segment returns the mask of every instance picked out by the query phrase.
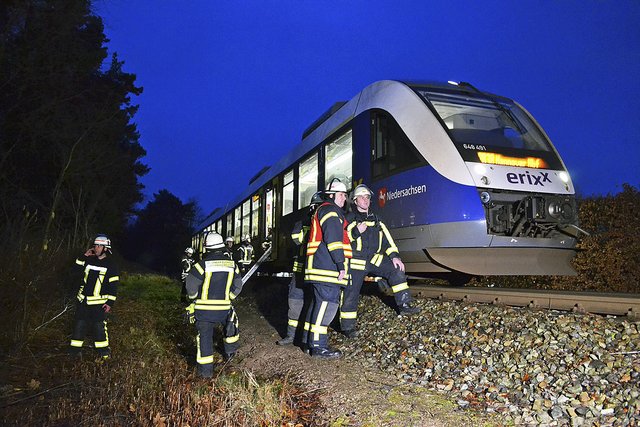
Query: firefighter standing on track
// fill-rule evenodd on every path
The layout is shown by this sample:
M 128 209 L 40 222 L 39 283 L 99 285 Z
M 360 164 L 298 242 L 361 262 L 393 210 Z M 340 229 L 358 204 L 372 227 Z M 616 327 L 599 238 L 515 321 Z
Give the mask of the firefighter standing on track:
M 386 226 L 376 215 L 369 211 L 372 192 L 366 185 L 360 184 L 353 191 L 354 210 L 345 216 L 349 222 L 347 229 L 352 243 L 353 257 L 350 263 L 351 285 L 344 289 L 340 311 L 340 323 L 342 331 L 348 338 L 356 337 L 357 308 L 361 289 L 365 276 L 370 275 L 382 277 L 388 282 L 398 307 L 398 314 L 405 315 L 418 313 L 419 309 L 410 305 L 411 300 L 404 265 L 399 256 L 398 250 Z
M 104 359 L 108 358 L 110 354 L 109 342 L 107 328 L 107 316 L 111 311 L 116 298 L 119 281 L 119 270 L 109 255 L 111 251 L 111 243 L 106 235 L 98 235 L 94 241 L 94 246 L 86 251 L 83 256 L 76 259 L 76 265 L 82 268 L 84 275 L 77 294 L 78 302 L 76 306 L 75 318 L 69 353 L 75 356 L 80 355 L 84 340 L 88 329 L 93 332 L 94 344 L 99 355 Z
M 304 263 L 306 256 L 307 244 L 311 218 L 315 212 L 316 208 L 324 201 L 321 192 L 316 192 L 311 199 L 309 209 L 309 215 L 305 216 L 302 220 L 296 222 L 291 233 L 291 237 L 296 247 L 296 252 L 293 258 L 292 277 L 288 289 L 288 315 L 287 332 L 286 336 L 277 342 L 278 345 L 288 345 L 293 344 L 296 337 L 302 337 L 304 328 L 303 308 L 309 308 L 311 301 L 311 296 L 310 287 L 304 283 Z
M 189 298 L 194 302 L 187 309 L 193 314 L 198 332 L 197 339 L 197 354 L 198 374 L 203 377 L 211 377 L 213 373 L 213 364 L 214 360 L 213 351 L 214 346 L 213 337 L 214 327 L 217 323 L 223 326 L 224 360 L 230 360 L 235 354 L 238 346 L 239 332 L 237 315 L 231 303 L 240 293 L 242 289 L 242 281 L 238 267 L 234 261 L 228 258 L 222 236 L 215 232 L 209 232 L 205 238 L 205 248 L 206 252 L 202 260 L 194 265 L 186 280 L 186 286 Z
M 249 269 L 254 259 L 254 249 L 251 243 L 251 236 L 248 234 L 246 234 L 243 239 L 242 244 L 238 247 L 237 254 L 237 260 L 240 270 L 243 276 Z
M 328 347 L 328 327 L 338 310 L 339 301 L 341 288 L 348 285 L 348 262 L 351 255 L 351 247 L 345 229 L 347 225 L 343 210 L 347 197 L 345 184 L 334 178 L 325 192 L 329 198 L 318 207 L 311 221 L 309 240 L 307 244 L 307 257 L 305 269 L 305 283 L 313 286 L 313 302 L 307 313 L 305 326 L 308 330 L 307 343 L 311 356 L 323 359 L 335 359 L 341 356 L 341 351 Z
M 185 249 L 184 255 L 181 261 L 181 280 L 182 284 L 181 295 L 181 302 L 185 303 L 188 302 L 187 294 L 186 289 L 186 278 L 194 263 L 195 263 L 195 259 L 193 258 L 194 252 L 193 248 L 189 247 Z

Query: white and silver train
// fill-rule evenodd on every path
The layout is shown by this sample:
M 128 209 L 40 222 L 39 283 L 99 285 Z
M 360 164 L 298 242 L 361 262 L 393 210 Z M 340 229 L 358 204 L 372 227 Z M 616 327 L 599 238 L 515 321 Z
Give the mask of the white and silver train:
M 338 102 L 303 133 L 302 142 L 275 164 L 262 170 L 251 180 L 247 189 L 225 209 L 217 209 L 199 226 L 192 243 L 201 250 L 203 236 L 212 229 L 239 242 L 241 236 L 250 234 L 255 244 L 274 237 L 274 248 L 267 269 L 273 272 L 289 270 L 289 232 L 294 222 L 307 213 L 311 195 L 336 177 L 352 188 L 359 183 L 366 183 L 376 194 L 372 208 L 389 227 L 409 273 L 416 275 L 455 273 L 459 275 L 575 275 L 571 263 L 579 230 L 573 183 L 562 160 L 543 129 L 525 109 L 513 100 L 481 91 L 467 83 L 404 82 L 387 80 L 371 84 L 347 102 Z

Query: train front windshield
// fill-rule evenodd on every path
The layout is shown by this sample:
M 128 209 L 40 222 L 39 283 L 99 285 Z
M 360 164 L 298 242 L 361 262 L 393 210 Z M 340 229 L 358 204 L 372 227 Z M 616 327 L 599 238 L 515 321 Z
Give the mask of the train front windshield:
M 493 159 L 498 159 L 514 166 L 522 166 L 555 169 L 562 169 L 561 163 L 548 140 L 524 110 L 513 102 L 504 98 L 491 98 L 480 93 L 465 93 L 457 91 L 442 91 L 416 87 L 416 92 L 433 108 L 447 128 L 448 133 L 465 161 L 473 162 L 494 163 Z M 534 162 L 521 163 L 519 159 L 538 159 Z

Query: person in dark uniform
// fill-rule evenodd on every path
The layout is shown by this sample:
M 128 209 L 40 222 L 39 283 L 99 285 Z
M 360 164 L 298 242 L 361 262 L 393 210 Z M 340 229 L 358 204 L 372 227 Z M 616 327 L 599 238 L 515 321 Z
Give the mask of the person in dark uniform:
M 228 236 L 225 240 L 225 251 L 227 252 L 229 259 L 234 259 L 232 260 L 237 261 L 234 257 L 234 248 L 233 250 L 234 243 L 234 239 L 232 236 Z
M 310 232 L 307 247 L 307 258 L 305 264 L 304 278 L 307 286 L 313 286 L 313 301 L 310 309 L 307 313 L 305 327 L 307 331 L 307 346 L 312 357 L 324 359 L 334 359 L 342 356 L 339 350 L 330 348 L 328 344 L 328 327 L 337 312 L 341 288 L 348 285 L 348 262 L 351 255 L 351 246 L 345 229 L 347 225 L 343 210 L 347 197 L 345 184 L 337 180 L 333 180 L 325 192 L 328 196 L 327 200 L 318 207 L 312 218 Z
M 185 303 L 188 302 L 187 294 L 186 289 L 186 278 L 194 263 L 195 263 L 195 259 L 193 258 L 194 252 L 193 248 L 189 247 L 185 249 L 184 255 L 181 260 L 181 280 L 182 284 L 181 295 L 181 302 Z
M 236 260 L 240 269 L 242 275 L 244 275 L 250 268 L 254 260 L 254 249 L 251 243 L 251 236 L 247 233 L 243 238 L 242 244 L 238 247 L 237 251 L 237 258 Z
M 302 337 L 304 328 L 304 307 L 308 308 L 311 301 L 311 293 L 308 286 L 304 284 L 304 264 L 306 256 L 307 242 L 311 218 L 315 212 L 316 208 L 324 201 L 321 192 L 316 192 L 311 199 L 309 209 L 309 214 L 295 223 L 291 235 L 292 241 L 296 245 L 295 254 L 293 258 L 292 277 L 288 289 L 288 314 L 287 333 L 285 337 L 277 341 L 277 345 L 288 345 L 293 344 L 296 337 Z
M 340 325 L 345 336 L 352 338 L 356 336 L 357 309 L 361 289 L 365 276 L 369 275 L 381 277 L 386 280 L 392 290 L 399 314 L 406 315 L 418 313 L 419 309 L 410 305 L 411 300 L 404 265 L 399 255 L 397 247 L 385 224 L 373 213 L 369 211 L 372 192 L 366 185 L 362 184 L 356 187 L 353 193 L 354 209 L 345 216 L 349 224 L 347 230 L 352 243 L 353 257 L 350 264 L 351 280 L 351 285 L 344 289 L 340 309 Z
M 237 351 L 239 336 L 238 318 L 231 303 L 240 293 L 242 289 L 242 282 L 240 272 L 236 263 L 227 256 L 224 243 L 221 235 L 215 232 L 209 232 L 205 238 L 205 248 L 206 252 L 202 260 L 195 264 L 186 279 L 186 286 L 189 299 L 194 301 L 190 307 L 195 317 L 195 323 L 198 331 L 197 340 L 197 356 L 198 374 L 203 377 L 212 377 L 213 371 L 214 325 L 221 324 L 223 328 L 224 356 L 225 360 L 230 360 Z
M 74 324 L 69 353 L 75 356 L 80 355 L 86 334 L 89 329 L 93 332 L 94 345 L 100 357 L 104 359 L 108 358 L 110 354 L 109 340 L 107 329 L 107 317 L 116 301 L 117 287 L 119 283 L 119 270 L 110 256 L 111 252 L 111 242 L 106 235 L 98 235 L 94 240 L 94 245 L 76 260 L 76 265 L 83 270 L 83 276 L 78 290 Z

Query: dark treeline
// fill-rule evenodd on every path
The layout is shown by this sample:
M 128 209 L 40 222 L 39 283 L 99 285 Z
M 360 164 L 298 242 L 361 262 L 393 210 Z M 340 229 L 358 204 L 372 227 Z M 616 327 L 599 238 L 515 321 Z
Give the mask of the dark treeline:
M 137 108 L 130 99 L 143 91 L 135 83 L 135 75 L 124 72 L 115 54 L 108 59 L 102 20 L 91 13 L 89 1 L 84 0 L 6 1 L 0 12 L 0 201 L 2 220 L 0 240 L 4 250 L 23 251 L 36 243 L 43 252 L 83 245 L 97 230 L 114 235 L 122 231 L 136 203 L 143 199 L 138 178 L 146 174 L 149 169 L 139 161 L 146 154 L 138 141 L 139 135 L 132 120 Z
M 125 71 L 116 54 L 108 55 L 102 19 L 91 12 L 91 0 L 10 0 L 0 2 L 0 299 L 2 303 L 0 321 L 7 325 L 0 334 L 0 347 L 6 344 L 27 343 L 34 326 L 61 310 L 76 284 L 68 274 L 74 258 L 90 244 L 96 233 L 106 233 L 111 237 L 117 257 L 124 255 L 162 272 L 172 274 L 179 265 L 179 257 L 190 240 L 191 228 L 197 209 L 194 201 L 184 204 L 165 190 L 155 195 L 155 199 L 139 212 L 135 209 L 143 199 L 141 179 L 150 169 L 141 161 L 145 155 L 134 120 L 137 108 L 132 99 L 143 91 L 135 84 L 136 76 Z

